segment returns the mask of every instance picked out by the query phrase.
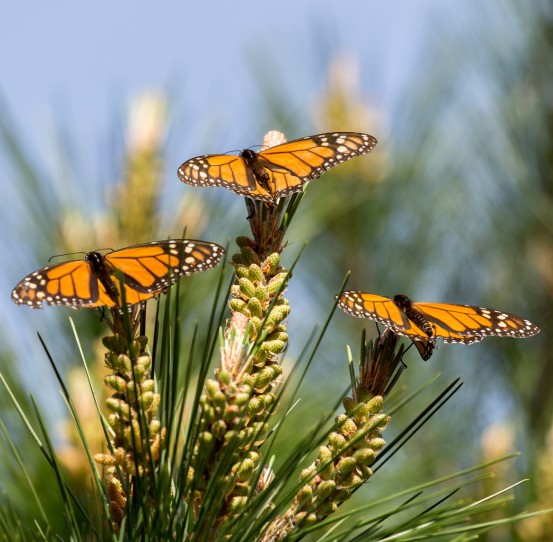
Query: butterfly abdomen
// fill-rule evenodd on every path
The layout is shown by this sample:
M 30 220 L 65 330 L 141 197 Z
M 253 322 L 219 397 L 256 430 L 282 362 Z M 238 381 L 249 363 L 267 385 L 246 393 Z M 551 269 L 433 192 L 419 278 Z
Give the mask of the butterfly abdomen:
M 423 313 L 414 308 L 411 300 L 405 295 L 400 294 L 394 296 L 392 299 L 399 309 L 403 311 L 406 316 L 410 320 L 422 331 L 429 337 L 433 337 L 433 327 Z
M 111 298 L 117 306 L 119 303 L 119 292 L 116 285 L 111 278 L 105 259 L 99 252 L 91 252 L 86 254 L 85 258 L 91 265 L 97 279 L 101 282 L 110 298 Z

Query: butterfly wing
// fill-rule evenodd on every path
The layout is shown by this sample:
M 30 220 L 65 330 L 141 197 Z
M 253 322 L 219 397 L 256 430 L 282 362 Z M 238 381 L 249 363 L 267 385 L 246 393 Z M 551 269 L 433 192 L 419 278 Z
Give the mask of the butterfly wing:
M 12 291 L 12 300 L 17 304 L 24 304 L 34 308 L 42 308 L 43 303 L 51 305 L 65 305 L 76 308 L 98 306 L 106 296 L 109 299 L 103 287 L 99 282 L 89 262 L 84 260 L 75 260 L 56 264 L 40 269 L 32 273 L 20 281 Z
M 132 246 L 112 252 L 104 256 L 111 269 L 111 279 L 121 292 L 121 284 L 118 277 L 121 273 L 125 286 L 125 297 L 128 304 L 139 303 L 159 294 L 180 277 L 209 269 L 217 265 L 224 253 L 224 249 L 216 244 L 202 241 L 173 239 L 175 240 L 161 241 Z
M 304 183 L 318 177 L 327 170 L 356 156 L 368 153 L 373 149 L 377 142 L 375 138 L 367 134 L 351 132 L 336 132 L 314 135 L 298 139 L 274 146 L 260 152 L 258 156 L 258 164 L 265 168 L 270 177 L 268 184 L 270 191 L 275 199 L 285 196 L 291 193 L 301 191 Z
M 253 173 L 246 165 L 241 156 L 208 154 L 190 159 L 182 164 L 178 170 L 178 176 L 180 180 L 193 186 L 221 186 L 241 195 L 272 201 L 272 196 L 261 186 L 257 183 Z
M 434 340 L 427 338 L 423 338 L 411 341 L 418 351 L 422 359 L 425 361 L 429 360 L 432 355 L 435 348 L 436 348 L 436 344 Z
M 414 303 L 413 307 L 423 313 L 427 319 L 433 326 L 434 336 L 443 338 L 444 342 L 452 343 L 459 342 L 467 344 L 480 341 L 486 336 L 502 336 L 520 338 L 532 336 L 539 332 L 539 327 L 527 319 L 505 312 L 482 307 L 463 305 L 435 303 Z
M 369 318 L 384 325 L 399 335 L 405 336 L 415 341 L 423 339 L 428 341 L 428 335 L 407 317 L 390 298 L 374 294 L 358 291 L 344 291 L 340 297 L 338 306 L 347 313 L 360 318 Z

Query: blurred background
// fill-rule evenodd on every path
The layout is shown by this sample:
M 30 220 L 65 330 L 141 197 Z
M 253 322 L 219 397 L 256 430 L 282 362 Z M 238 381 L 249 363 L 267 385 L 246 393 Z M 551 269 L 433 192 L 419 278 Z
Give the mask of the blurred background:
M 442 372 L 435 394 L 457 375 L 466 383 L 458 394 L 356 497 L 358 503 L 410 482 L 421 481 L 515 450 L 522 452 L 487 490 L 491 493 L 523 477 L 531 480 L 516 491 L 510 513 L 553 506 L 553 373 L 551 347 L 553 280 L 553 122 L 553 9 L 549 2 L 508 0 L 500 3 L 400 0 L 386 3 L 317 1 L 227 4 L 208 0 L 189 5 L 156 5 L 141 1 L 82 5 L 12 4 L 4 7 L 0 27 L 0 153 L 3 272 L 0 276 L 1 369 L 20 396 L 32 393 L 46 413 L 67 466 L 84 479 L 85 466 L 71 444 L 66 411 L 36 332 L 41 333 L 75 390 L 83 385 L 77 348 L 67 316 L 75 319 L 86 357 L 97 357 L 101 325 L 95 312 L 51 308 L 34 312 L 9 301 L 14 284 L 56 254 L 123 246 L 185 234 L 223 244 L 248 232 L 244 202 L 227 190 L 189 188 L 177 180 L 176 170 L 183 161 L 198 154 L 227 152 L 261 144 L 264 132 L 278 128 L 290 139 L 333 130 L 369 132 L 380 141 L 371 155 L 350 161 L 312 183 L 289 232 L 284 262 L 288 266 L 308 241 L 290 286 L 290 345 L 284 362 L 290 369 L 315 325 L 321 327 L 347 270 L 352 272 L 348 287 L 386 295 L 404 293 L 416 300 L 482 305 L 523 315 L 539 324 L 543 332 L 530 340 L 490 339 L 473 346 L 443 345 L 426 364 L 411 350 L 402 382 L 411 389 Z M 349 343 L 357 356 L 362 326 L 375 333 L 374 324 L 336 314 L 302 390 L 296 417 L 317 420 L 319 411 L 330 408 L 349 383 L 345 347 Z M 552 540 L 553 521 L 548 515 L 489 534 L 487 540 Z M 0 486 L 17 504 L 26 505 L 15 466 L 8 460 L 0 468 Z M 2 417 L 16 440 L 26 441 L 6 396 L 1 393 Z M 215 279 L 207 274 L 192 278 L 199 300 Z M 40 481 L 45 465 L 29 451 L 28 464 Z M 398 416 L 385 436 L 389 440 L 410 419 Z

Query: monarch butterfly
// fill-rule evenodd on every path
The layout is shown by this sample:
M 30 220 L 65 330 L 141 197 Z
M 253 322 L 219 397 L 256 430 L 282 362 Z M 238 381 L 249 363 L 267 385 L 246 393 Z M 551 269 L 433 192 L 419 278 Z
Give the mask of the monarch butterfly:
M 18 283 L 12 292 L 12 299 L 16 304 L 27 305 L 33 308 L 42 308 L 43 302 L 52 305 L 64 305 L 75 308 L 84 307 L 121 307 L 123 303 L 121 276 L 124 282 L 126 304 L 134 304 L 147 300 L 159 294 L 179 277 L 208 269 L 217 265 L 225 250 L 217 244 L 201 241 L 173 239 L 137 245 L 114 251 L 104 255 L 97 252 L 86 253 L 85 259 L 69 261 L 52 265 L 33 272 Z
M 368 134 L 351 132 L 335 132 L 315 135 L 306 137 L 270 147 L 258 152 L 248 149 L 241 151 L 239 155 L 218 155 L 212 154 L 195 157 L 183 163 L 178 170 L 178 175 L 181 181 L 194 186 L 222 186 L 247 197 L 272 203 L 279 198 L 302 190 L 303 184 L 318 177 L 325 171 L 353 157 L 368 153 L 373 149 L 378 140 Z
M 358 291 L 346 291 L 340 296 L 338 304 L 345 312 L 357 317 L 372 319 L 388 327 L 397 334 L 407 337 L 413 341 L 423 359 L 429 359 L 435 346 L 437 338 L 441 338 L 447 343 L 460 343 L 469 344 L 480 341 L 486 336 L 505 336 L 519 338 L 525 338 L 536 334 L 540 331 L 539 327 L 528 320 L 512 314 L 482 307 L 440 303 L 414 303 L 406 295 L 397 295 L 392 298 Z

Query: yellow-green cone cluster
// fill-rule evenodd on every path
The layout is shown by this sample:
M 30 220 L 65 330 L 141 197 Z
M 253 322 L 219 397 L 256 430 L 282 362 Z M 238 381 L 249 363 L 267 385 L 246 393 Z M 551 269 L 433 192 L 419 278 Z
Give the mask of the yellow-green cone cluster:
M 336 510 L 340 504 L 350 498 L 353 492 L 373 475 L 370 466 L 374 461 L 376 456 L 385 443 L 381 435 L 389 422 L 389 417 L 381 412 L 383 401 L 382 396 L 375 396 L 366 402 L 356 402 L 349 397 L 343 402 L 347 412 L 336 417 L 336 429 L 329 435 L 327 444 L 319 449 L 319 455 L 314 463 L 302 471 L 301 478 L 305 483 L 296 495 L 289 510 L 272 524 L 262 540 L 276 540 L 298 528 L 304 528 L 318 522 Z
M 252 393 L 252 387 L 232 380 L 226 372 L 220 371 L 216 379 L 208 380 L 206 384 L 206 392 L 201 399 L 203 414 L 195 452 L 195 468 L 202 467 L 203 477 L 195 477 L 195 489 L 194 504 L 201 504 L 203 494 L 217 461 L 223 454 L 231 466 L 221 483 L 224 493 L 224 502 L 221 519 L 238 514 L 246 503 L 253 477 L 259 468 L 260 460 L 257 444 L 263 441 L 267 434 L 267 425 L 264 421 L 252 422 L 249 413 L 249 403 Z M 189 476 L 197 473 L 190 471 Z M 234 458 L 229 461 L 229 455 Z
M 188 478 L 194 481 L 193 509 L 198 512 L 203 502 L 203 496 L 220 457 L 234 457 L 224 477 L 221 522 L 240 513 L 253 491 L 261 466 L 261 457 L 257 447 L 265 440 L 268 430 L 267 420 L 275 401 L 273 386 L 283 371 L 276 357 L 285 349 L 288 339 L 284 322 L 290 311 L 288 301 L 282 296 L 289 274 L 279 265 L 280 255 L 274 252 L 262 260 L 256 252 L 254 242 L 241 236 L 236 240 L 241 252 L 231 258 L 237 275 L 231 291 L 230 307 L 232 315 L 225 333 L 225 341 L 221 354 L 221 368 L 216 371 L 215 379 L 206 380 L 205 391 L 201 398 L 202 413 L 199 436 Z
M 246 316 L 251 326 L 250 340 L 258 343 L 259 347 L 253 356 L 251 374 L 258 374 L 263 373 L 268 384 L 272 379 L 269 371 L 264 372 L 264 368 L 272 366 L 276 363 L 277 355 L 285 349 L 288 339 L 284 322 L 290 312 L 289 302 L 282 296 L 288 280 L 288 272 L 279 265 L 280 255 L 276 252 L 261 260 L 255 249 L 255 243 L 246 237 L 239 237 L 236 242 L 240 248 L 240 253 L 233 255 L 232 260 L 236 275 L 236 281 L 231 290 L 230 308 L 233 313 L 239 312 Z M 260 374 L 259 382 L 251 382 L 252 386 L 257 389 L 263 387 Z M 280 376 L 280 372 L 273 377 Z
M 236 313 L 230 320 L 221 354 L 221 369 L 216 371 L 216 378 L 207 380 L 204 393 L 201 398 L 202 415 L 193 464 L 189 474 L 189 482 L 194 478 L 194 493 L 193 500 L 194 508 L 197 512 L 203 501 L 203 494 L 216 467 L 217 462 L 223 455 L 230 466 L 221 484 L 223 495 L 221 522 L 238 514 L 246 504 L 252 485 L 257 479 L 261 457 L 257 447 L 266 437 L 268 430 L 266 411 L 271 407 L 274 396 L 262 393 L 267 387 L 266 377 L 253 376 L 246 371 L 250 363 L 248 352 L 248 320 L 242 313 Z M 229 456 L 233 457 L 232 461 L 228 460 Z
M 136 337 L 129 345 L 126 339 L 117 334 L 103 339 L 103 343 L 108 351 L 105 356 L 106 366 L 114 372 L 106 376 L 103 383 L 114 392 L 106 401 L 106 406 L 110 412 L 107 418 L 110 428 L 112 452 L 95 455 L 96 461 L 108 467 L 104 476 L 106 488 L 110 502 L 110 511 L 114 525 L 119 525 L 126 500 L 122 482 L 117 476 L 120 471 L 126 484 L 134 476 L 143 476 L 149 473 L 151 466 L 157 464 L 165 442 L 165 431 L 157 417 L 160 398 L 156 392 L 154 380 L 150 378 L 151 358 L 145 351 L 147 338 L 142 336 Z
M 125 514 L 127 499 L 126 493 L 122 484 L 118 476 L 116 467 L 111 466 L 106 468 L 104 475 L 104 482 L 107 495 L 109 502 L 109 511 L 111 519 L 111 526 L 114 532 L 119 532 L 122 521 Z

